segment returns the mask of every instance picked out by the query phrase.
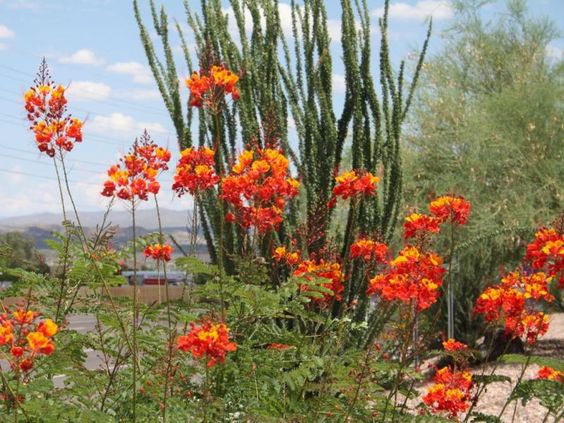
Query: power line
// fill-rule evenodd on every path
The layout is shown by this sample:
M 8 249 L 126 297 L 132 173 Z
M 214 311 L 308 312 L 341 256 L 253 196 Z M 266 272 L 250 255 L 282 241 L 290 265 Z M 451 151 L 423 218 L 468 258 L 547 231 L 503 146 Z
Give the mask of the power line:
M 22 161 L 30 162 L 36 164 L 46 166 L 52 166 L 52 164 L 50 163 L 42 162 L 38 160 L 28 159 L 30 158 L 24 158 L 16 156 L 0 153 L 0 157 L 4 157 Z M 72 171 L 90 173 L 99 175 L 105 172 L 101 171 L 96 171 L 88 169 L 77 169 L 73 168 Z
M 122 105 L 128 106 L 123 108 L 130 108 L 131 110 L 135 110 L 139 112 L 157 114 L 168 117 L 167 113 L 161 109 L 149 106 L 139 104 L 120 99 L 112 99 L 96 100 L 103 103 Z M 11 70 L 13 72 L 26 76 L 34 76 L 34 75 L 18 69 L 8 66 L 0 64 L 0 67 Z M 29 85 L 30 81 L 15 77 L 4 73 L 0 73 L 0 75 L 27 85 Z
M 35 151 L 28 150 L 11 147 L 0 144 L 0 149 L 5 149 L 30 154 L 34 154 L 36 153 L 41 154 L 37 150 Z M 67 162 L 73 162 L 92 165 L 97 165 L 106 166 L 107 168 L 108 164 L 107 163 L 99 162 L 88 161 L 84 160 L 73 159 L 71 160 L 64 160 Z

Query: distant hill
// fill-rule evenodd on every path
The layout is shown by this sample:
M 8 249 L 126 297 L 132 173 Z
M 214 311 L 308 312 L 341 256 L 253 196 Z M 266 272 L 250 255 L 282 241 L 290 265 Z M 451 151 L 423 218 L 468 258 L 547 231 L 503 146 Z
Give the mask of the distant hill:
M 60 213 L 39 213 L 22 216 L 18 216 L 5 218 L 0 218 L 0 232 L 3 232 L 34 227 L 41 229 L 53 230 L 61 227 L 62 217 Z M 185 228 L 190 225 L 191 211 L 181 211 L 166 209 L 160 209 L 163 227 L 172 228 Z M 136 212 L 136 226 L 144 228 L 148 230 L 154 230 L 158 228 L 156 209 L 141 209 Z M 115 225 L 123 228 L 131 225 L 131 214 L 127 211 L 114 209 L 110 211 L 108 221 Z M 80 219 L 83 226 L 87 228 L 94 228 L 103 221 L 103 212 L 80 212 Z M 68 216 L 69 220 L 74 221 L 74 216 L 69 211 Z
M 17 231 L 22 233 L 33 240 L 36 248 L 40 250 L 50 249 L 44 241 L 54 238 L 53 232 L 62 231 L 62 215 L 55 213 L 39 213 L 30 215 L 5 218 L 0 218 L 0 233 Z M 161 209 L 161 217 L 164 235 L 173 235 L 176 241 L 183 246 L 187 246 L 189 242 L 189 235 L 191 215 L 191 211 L 180 211 L 165 209 Z M 114 246 L 121 246 L 132 239 L 132 226 L 131 215 L 128 211 L 118 210 L 112 210 L 109 215 L 106 223 L 119 227 L 113 239 Z M 136 230 L 138 237 L 158 231 L 158 222 L 155 208 L 136 211 Z M 92 231 L 103 221 L 103 212 L 80 212 L 80 219 L 87 233 Z M 74 221 L 73 216 L 69 214 L 69 220 Z M 199 239 L 199 245 L 205 242 Z

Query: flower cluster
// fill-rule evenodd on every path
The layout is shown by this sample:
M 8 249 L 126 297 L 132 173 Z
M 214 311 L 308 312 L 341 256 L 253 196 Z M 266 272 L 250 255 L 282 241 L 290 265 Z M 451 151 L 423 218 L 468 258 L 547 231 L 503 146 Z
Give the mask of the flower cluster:
M 291 266 L 296 265 L 300 259 L 300 255 L 299 251 L 287 251 L 286 247 L 280 246 L 275 249 L 272 256 L 273 259 L 278 262 L 283 262 Z
M 168 244 L 161 244 L 157 243 L 155 244 L 147 245 L 144 251 L 144 255 L 146 258 L 150 257 L 157 261 L 170 261 L 173 250 L 172 246 Z
M 454 196 L 448 195 L 439 197 L 430 203 L 429 207 L 430 213 L 442 222 L 450 221 L 457 224 L 462 225 L 466 224 L 470 212 L 471 206 L 469 202 L 460 196 Z
M 177 165 L 172 188 L 180 196 L 187 192 L 192 195 L 195 195 L 213 187 L 220 181 L 215 171 L 214 151 L 206 147 L 201 147 L 197 149 L 191 147 L 181 151 L 181 157 Z
M 458 414 L 466 411 L 470 405 L 470 392 L 472 385 L 472 378 L 470 373 L 466 371 L 452 371 L 449 367 L 445 367 L 437 371 L 434 377 L 435 384 L 430 387 L 427 393 L 423 398 L 423 402 L 435 412 L 446 412 L 451 417 L 455 418 Z
M 340 264 L 336 262 L 327 262 L 323 260 L 316 261 L 310 260 L 300 262 L 293 274 L 298 277 L 302 277 L 309 281 L 316 279 L 315 283 L 319 283 L 319 285 L 331 290 L 331 293 L 325 292 L 319 297 L 313 297 L 313 300 L 320 305 L 329 305 L 332 300 L 341 301 L 342 297 L 341 295 L 344 290 L 344 286 L 343 282 L 344 276 L 342 272 Z M 308 284 L 300 284 L 300 290 L 305 291 L 309 290 Z
M 171 154 L 169 150 L 156 145 L 145 132 L 140 140 L 136 140 L 130 152 L 120 159 L 120 163 L 115 165 L 111 166 L 107 173 L 109 178 L 104 184 L 104 188 L 101 194 L 108 197 L 116 196 L 125 200 L 148 200 L 148 193 L 157 194 L 160 189 L 160 184 L 156 179 L 160 171 L 167 170 Z
M 543 335 L 548 330 L 548 317 L 542 312 L 535 311 L 526 300 L 544 301 L 551 302 L 554 298 L 548 291 L 548 284 L 551 280 L 543 273 L 536 273 L 528 276 L 518 272 L 512 272 L 503 278 L 500 285 L 489 287 L 480 295 L 475 306 L 475 312 L 484 314 L 487 322 L 503 323 L 507 333 L 526 338 L 531 345 L 535 343 L 538 336 Z
M 24 372 L 28 372 L 33 368 L 34 360 L 38 355 L 49 355 L 53 353 L 55 348 L 52 338 L 58 331 L 58 326 L 50 319 L 46 319 L 36 322 L 39 313 L 28 310 L 18 309 L 9 314 L 5 313 L 0 315 L 0 347 L 7 346 L 10 348 L 10 356 L 6 355 L 9 359 L 11 367 L 14 369 L 18 368 Z
M 449 339 L 446 341 L 442 342 L 443 347 L 445 351 L 450 352 L 455 352 L 464 351 L 468 349 L 468 346 L 465 344 L 460 342 L 453 339 Z
M 388 247 L 385 243 L 379 242 L 366 238 L 359 238 L 351 245 L 350 250 L 350 257 L 354 259 L 357 258 L 363 260 L 367 262 L 371 261 L 375 261 L 383 263 L 387 262 Z
M 564 382 L 564 378 L 563 373 L 559 371 L 547 366 L 543 366 L 545 367 L 540 368 L 537 374 L 537 379 L 548 380 L 559 382 Z
M 65 96 L 65 89 L 62 85 L 58 85 L 51 82 L 46 65 L 43 63 L 33 86 L 24 94 L 25 108 L 27 112 L 27 118 L 31 124 L 30 129 L 34 132 L 36 144 L 40 152 L 45 152 L 48 156 L 53 157 L 56 151 L 72 151 L 75 142 L 82 142 L 82 130 L 83 122 L 67 113 L 67 100 Z
M 536 233 L 535 238 L 528 246 L 525 260 L 530 263 L 531 267 L 535 270 L 544 270 L 550 276 L 554 276 L 559 275 L 558 284 L 558 288 L 564 288 L 564 232 L 551 228 L 542 228 Z
M 220 103 L 225 96 L 230 94 L 233 100 L 238 100 L 240 93 L 236 85 L 239 80 L 239 76 L 222 66 L 214 65 L 206 72 L 193 72 L 190 78 L 185 79 L 186 85 L 190 91 L 190 106 L 201 108 L 201 107 L 206 106 L 213 108 Z
M 404 239 L 408 239 L 414 237 L 418 234 L 425 233 L 438 233 L 440 229 L 441 220 L 436 217 L 426 215 L 417 213 L 412 213 L 405 219 L 404 228 Z
M 266 233 L 277 228 L 283 220 L 282 216 L 287 200 L 291 199 L 298 194 L 299 182 L 295 179 L 289 177 L 289 162 L 279 149 L 265 148 L 266 149 L 246 150 L 241 153 L 236 164 L 232 166 L 231 173 L 222 180 L 221 193 L 221 198 L 234 207 L 234 211 L 228 220 L 237 222 L 246 230 L 252 226 L 256 227 L 259 233 Z
M 367 196 L 373 195 L 376 190 L 379 178 L 366 171 L 359 171 L 351 170 L 340 175 L 335 178 L 336 185 L 333 189 L 333 197 L 330 202 L 330 207 L 335 205 L 336 198 L 341 197 L 344 201 L 350 197 L 357 197 L 362 195 Z
M 186 335 L 178 337 L 177 342 L 177 347 L 184 352 L 191 352 L 194 359 L 199 359 L 205 356 L 208 360 L 207 367 L 214 367 L 218 362 L 224 363 L 227 352 L 236 351 L 237 347 L 236 343 L 229 341 L 229 328 L 223 323 L 204 322 L 199 326 L 191 322 L 191 331 Z
M 388 263 L 388 267 L 385 272 L 376 276 L 370 280 L 367 295 L 378 293 L 385 301 L 393 301 L 398 300 L 408 304 L 414 302 L 418 311 L 428 308 L 436 301 L 439 295 L 439 289 L 442 284 L 443 275 L 445 271 L 442 265 L 442 259 L 432 252 L 424 253 L 414 246 L 406 246 L 397 257 Z

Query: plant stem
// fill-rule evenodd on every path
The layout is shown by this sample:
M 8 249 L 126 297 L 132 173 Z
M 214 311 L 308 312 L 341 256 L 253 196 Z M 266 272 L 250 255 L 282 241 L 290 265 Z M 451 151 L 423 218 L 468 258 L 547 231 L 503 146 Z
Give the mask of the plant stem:
M 530 352 L 526 354 L 527 357 L 525 362 L 522 367 L 520 374 L 515 385 L 510 394 L 507 398 L 499 414 L 498 415 L 498 419 L 501 419 L 501 417 L 509 404 L 511 403 L 512 399 L 512 395 L 515 390 L 519 385 L 530 362 L 531 356 Z
M 168 282 L 166 261 L 162 260 L 163 274 L 165 281 L 165 296 L 168 328 L 167 357 L 167 364 L 164 385 L 163 408 L 163 421 L 166 422 L 167 397 L 169 377 L 172 364 L 172 343 L 173 345 L 172 321 L 170 305 L 169 286 Z M 159 242 L 162 246 L 164 243 L 164 237 L 162 229 L 162 224 L 160 211 L 157 196 L 155 194 L 154 198 L 156 209 L 158 222 L 159 236 Z M 160 287 L 160 280 L 159 285 Z
M 448 274 L 447 297 L 447 314 L 448 318 L 447 329 L 449 339 L 454 339 L 454 289 L 452 285 L 452 263 L 454 255 L 455 238 L 454 235 L 455 234 L 454 227 L 454 222 L 451 222 L 450 229 L 450 248 L 449 257 Z
M 63 173 L 66 189 L 74 211 L 77 220 L 77 224 L 83 245 L 83 250 L 91 261 L 95 270 L 96 274 L 100 279 L 108 297 L 111 307 L 120 326 L 123 335 L 131 351 L 133 347 L 124 323 L 120 315 L 119 314 L 108 285 L 97 264 L 90 253 L 90 247 L 87 240 L 83 226 L 81 224 L 78 212 L 71 192 L 63 155 L 61 153 L 61 162 L 63 169 Z
M 132 331 L 133 351 L 133 379 L 132 402 L 133 422 L 136 422 L 136 411 L 137 389 L 137 363 L 138 359 L 137 342 L 138 309 L 137 304 L 138 300 L 137 295 L 137 260 L 136 232 L 135 209 L 135 201 L 133 197 L 131 201 L 132 221 L 132 228 L 133 260 L 133 278 L 134 282 L 133 289 L 133 326 Z
M 218 253 L 217 251 L 219 273 L 220 295 L 222 321 L 225 321 L 225 310 L 224 291 L 223 286 L 225 273 L 224 254 L 224 219 L 225 217 L 224 202 L 221 196 L 222 192 L 222 185 L 220 181 L 218 185 L 219 220 L 218 235 Z M 216 111 L 213 115 L 214 129 L 214 148 L 216 155 L 217 173 L 221 179 L 223 173 L 223 168 L 221 154 L 220 125 L 220 117 L 219 112 Z

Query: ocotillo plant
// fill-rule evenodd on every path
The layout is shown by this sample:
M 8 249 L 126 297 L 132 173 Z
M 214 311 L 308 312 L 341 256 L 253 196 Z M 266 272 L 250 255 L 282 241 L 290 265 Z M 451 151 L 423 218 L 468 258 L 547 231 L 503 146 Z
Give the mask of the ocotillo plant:
M 341 38 L 342 58 L 345 71 L 345 96 L 341 110 L 336 111 L 333 101 L 333 60 L 326 7 L 324 0 L 304 0 L 303 4 L 291 3 L 292 34 L 285 34 L 280 19 L 279 2 L 275 0 L 229 0 L 237 32 L 233 33 L 221 0 L 202 0 L 200 13 L 194 11 L 188 1 L 184 2 L 187 21 L 194 33 L 200 69 L 207 69 L 215 63 L 239 72 L 240 100 L 222 108 L 217 120 L 205 109 L 199 109 L 197 116 L 182 102 L 178 74 L 169 34 L 169 18 L 163 6 L 158 12 L 154 1 L 150 1 L 153 27 L 163 46 L 159 52 L 143 20 L 138 2 L 134 0 L 134 10 L 148 61 L 175 128 L 180 149 L 184 149 L 194 144 L 210 146 L 219 138 L 218 173 L 222 172 L 222 165 L 235 162 L 237 145 L 268 145 L 274 137 L 291 159 L 301 181 L 303 195 L 287 211 L 289 217 L 275 235 L 281 245 L 289 238 L 297 239 L 303 252 L 315 252 L 324 245 L 334 214 L 326 206 L 330 200 L 335 183 L 334 177 L 341 169 L 346 141 L 351 140 L 352 168 L 380 174 L 381 182 L 377 196 L 350 205 L 341 250 L 345 252 L 358 234 L 355 228 L 362 228 L 363 234 L 375 234 L 384 241 L 392 239 L 400 205 L 402 182 L 400 147 L 402 124 L 409 109 L 430 36 L 431 24 L 411 80 L 406 82 L 404 61 L 396 73 L 392 69 L 387 33 L 389 1 L 385 2 L 384 14 L 379 21 L 381 43 L 379 55 L 379 74 L 371 68 L 372 53 L 370 15 L 366 1 L 341 0 Z M 217 261 L 222 218 L 217 193 L 210 192 L 196 201 L 202 229 L 212 261 Z M 230 224 L 222 236 L 226 271 L 233 271 L 233 257 L 245 250 L 245 236 Z M 346 300 L 362 298 L 365 302 L 359 309 L 366 310 L 365 285 L 351 282 L 347 285 Z M 176 24 L 188 71 L 193 72 L 191 52 L 181 27 Z M 264 240 L 261 247 L 265 258 L 271 255 L 272 243 Z M 289 137 L 289 119 L 295 123 L 297 141 Z M 297 222 L 306 221 L 305 230 L 297 234 Z M 197 132 L 193 133 L 193 119 L 199 122 Z

